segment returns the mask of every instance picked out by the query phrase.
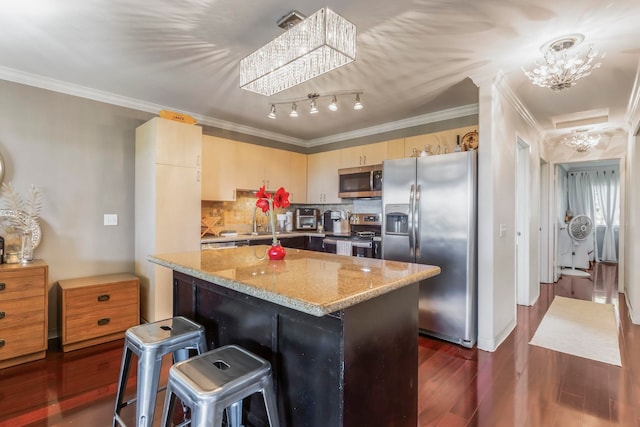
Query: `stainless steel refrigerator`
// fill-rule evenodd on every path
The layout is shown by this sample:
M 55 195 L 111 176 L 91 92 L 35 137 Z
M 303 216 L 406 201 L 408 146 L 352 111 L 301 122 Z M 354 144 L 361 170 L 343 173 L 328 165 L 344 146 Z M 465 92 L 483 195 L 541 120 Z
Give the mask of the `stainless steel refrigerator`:
M 440 155 L 384 161 L 383 166 L 382 203 L 383 207 L 382 244 L 382 259 L 434 265 L 441 267 L 441 274 L 420 283 L 419 298 L 419 332 L 472 348 L 477 340 L 477 269 L 476 265 L 477 153 L 473 151 Z

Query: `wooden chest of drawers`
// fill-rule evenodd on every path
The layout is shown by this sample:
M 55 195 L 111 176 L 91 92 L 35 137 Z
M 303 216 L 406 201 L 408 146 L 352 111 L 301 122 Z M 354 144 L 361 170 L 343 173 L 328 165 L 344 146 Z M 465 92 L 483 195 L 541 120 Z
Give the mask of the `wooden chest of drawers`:
M 61 338 L 63 351 L 69 351 L 117 339 L 124 337 L 124 333 L 128 328 L 139 324 L 139 279 L 133 275 L 125 273 L 86 277 L 59 281 L 60 292 Z
M 28 264 L 0 264 L 0 368 L 40 359 L 45 357 L 48 344 L 48 267 L 44 262 L 36 260 Z

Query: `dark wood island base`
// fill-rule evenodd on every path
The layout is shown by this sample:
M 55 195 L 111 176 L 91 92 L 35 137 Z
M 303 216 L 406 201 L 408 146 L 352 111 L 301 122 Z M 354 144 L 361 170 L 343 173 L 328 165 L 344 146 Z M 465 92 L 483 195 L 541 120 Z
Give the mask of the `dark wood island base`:
M 228 344 L 237 344 L 272 362 L 280 419 L 283 427 L 341 427 L 384 427 L 389 426 L 412 427 L 417 425 L 418 363 L 417 335 L 418 331 L 418 284 L 414 283 L 323 316 L 315 316 L 239 292 L 174 270 L 174 314 L 188 317 L 206 327 L 208 345 L 212 348 Z M 244 403 L 246 427 L 267 425 L 263 403 L 260 395 L 254 395 Z

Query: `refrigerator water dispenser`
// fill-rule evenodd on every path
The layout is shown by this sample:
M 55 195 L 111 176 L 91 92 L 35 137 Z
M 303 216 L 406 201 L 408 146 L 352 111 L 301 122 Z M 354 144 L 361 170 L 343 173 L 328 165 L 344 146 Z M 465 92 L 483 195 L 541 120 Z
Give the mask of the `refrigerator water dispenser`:
M 406 235 L 408 234 L 408 232 L 409 204 L 405 205 L 387 205 L 385 210 L 386 214 L 385 217 L 385 234 Z

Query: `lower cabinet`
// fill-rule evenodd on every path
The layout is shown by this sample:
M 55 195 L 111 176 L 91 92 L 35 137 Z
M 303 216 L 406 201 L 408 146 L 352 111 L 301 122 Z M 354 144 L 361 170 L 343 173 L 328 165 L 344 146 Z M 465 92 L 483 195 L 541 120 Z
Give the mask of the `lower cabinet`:
M 303 249 L 320 252 L 325 252 L 323 244 L 324 237 L 320 237 L 308 236 L 306 237 L 305 248 Z
M 48 345 L 48 266 L 44 262 L 37 260 L 27 264 L 0 264 L 0 369 L 22 363 L 44 358 Z
M 286 237 L 278 239 L 283 247 L 288 248 L 305 249 L 305 236 L 296 236 L 294 237 Z M 249 240 L 249 246 L 260 245 L 272 245 L 272 238 L 268 238 L 266 239 L 253 239 Z
M 69 351 L 121 338 L 129 327 L 138 325 L 140 321 L 139 312 L 140 295 L 139 280 L 136 276 L 126 273 L 86 277 L 59 281 L 60 295 L 61 336 L 63 351 Z

